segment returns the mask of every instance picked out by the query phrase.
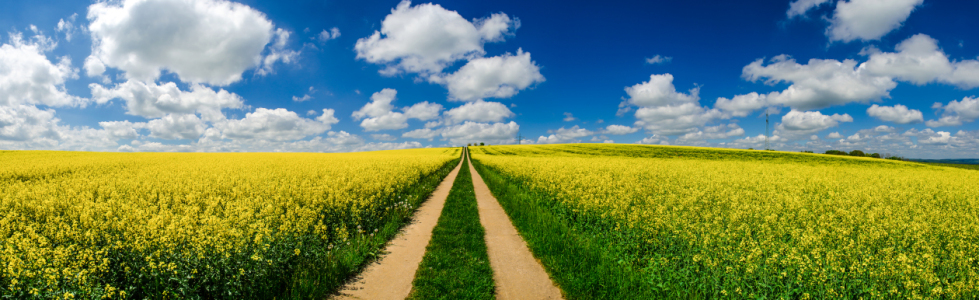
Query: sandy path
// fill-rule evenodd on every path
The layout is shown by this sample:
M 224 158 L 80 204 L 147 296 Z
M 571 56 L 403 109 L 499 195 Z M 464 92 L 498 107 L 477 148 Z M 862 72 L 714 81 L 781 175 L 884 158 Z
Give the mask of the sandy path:
M 486 234 L 485 238 L 491 267 L 493 268 L 497 299 L 562 299 L 561 292 L 555 285 L 538 261 L 534 258 L 529 249 L 496 199 L 470 162 L 469 164 L 479 209 L 480 220 Z
M 411 291 L 413 278 L 422 259 L 446 200 L 462 164 L 461 159 L 459 164 L 451 171 L 435 190 L 427 201 L 423 203 L 415 213 L 411 224 L 407 225 L 388 245 L 384 250 L 389 253 L 377 261 L 366 267 L 357 280 L 346 285 L 334 299 L 405 299 Z

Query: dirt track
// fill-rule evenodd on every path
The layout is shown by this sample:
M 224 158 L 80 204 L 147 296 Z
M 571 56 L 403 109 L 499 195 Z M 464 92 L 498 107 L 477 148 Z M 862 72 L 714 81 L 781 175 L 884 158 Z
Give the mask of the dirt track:
M 562 299 L 561 292 L 555 285 L 538 261 L 534 258 L 522 237 L 517 232 L 507 215 L 470 162 L 469 166 L 472 175 L 475 192 L 479 208 L 480 220 L 485 230 L 485 237 L 490 263 L 493 269 L 496 286 L 497 299 Z
M 388 253 L 374 263 L 368 266 L 355 282 L 349 284 L 343 288 L 335 299 L 404 299 L 410 293 L 414 276 L 426 250 L 428 244 L 432 236 L 432 232 L 442 211 L 444 204 L 461 167 L 462 160 L 459 165 L 442 181 L 432 194 L 415 213 L 412 223 L 404 228 L 401 233 L 390 242 L 384 250 Z

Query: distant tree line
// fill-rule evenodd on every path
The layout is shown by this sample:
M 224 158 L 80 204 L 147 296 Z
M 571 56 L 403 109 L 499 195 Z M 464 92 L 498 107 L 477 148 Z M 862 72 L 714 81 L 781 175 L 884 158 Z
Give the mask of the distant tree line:
M 475 143 L 473 143 L 467 144 L 467 148 L 469 146 L 484 146 L 484 143 L 480 142 L 482 143 L 478 143 L 478 145 Z
M 826 150 L 825 154 L 833 155 L 852 156 L 864 157 L 881 158 L 895 160 L 905 160 L 903 157 L 893 156 L 889 154 L 882 155 L 878 153 L 866 153 L 860 150 L 853 150 L 848 153 L 844 151 L 838 150 Z M 812 153 L 811 151 L 807 151 L 808 153 Z

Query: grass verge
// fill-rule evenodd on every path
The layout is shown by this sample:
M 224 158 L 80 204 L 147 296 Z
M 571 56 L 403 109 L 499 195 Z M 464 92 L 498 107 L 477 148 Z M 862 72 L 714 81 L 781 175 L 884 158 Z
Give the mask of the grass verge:
M 426 249 L 426 253 L 415 276 L 412 292 L 408 299 L 493 299 L 495 286 L 493 278 L 493 272 L 490 266 L 484 237 L 485 233 L 480 223 L 477 203 L 468 163 L 464 162 L 451 190 L 433 233 L 432 238 Z
M 573 225 L 559 207 L 554 207 L 555 200 L 549 195 L 531 190 L 520 183 L 500 175 L 500 173 L 473 160 L 474 166 L 499 202 L 536 257 L 541 260 L 542 264 L 568 299 L 657 299 L 671 296 L 655 291 L 655 282 L 649 282 L 627 264 L 619 261 L 616 257 L 626 250 L 614 248 L 615 240 L 622 237 L 610 237 L 609 231 L 584 228 Z M 686 297 L 700 298 L 687 293 Z
M 341 287 L 354 276 L 362 271 L 365 266 L 377 258 L 384 245 L 392 239 L 409 220 L 421 203 L 425 201 L 442 181 L 459 163 L 461 157 L 447 163 L 435 172 L 424 177 L 415 184 L 394 195 L 402 199 L 407 199 L 408 206 L 393 206 L 384 214 L 377 217 L 379 224 L 371 227 L 377 228 L 376 232 L 355 234 L 350 240 L 349 245 L 329 252 L 325 260 L 321 255 L 306 256 L 298 262 L 297 267 L 290 284 L 283 295 L 283 299 L 324 299 L 338 292 Z

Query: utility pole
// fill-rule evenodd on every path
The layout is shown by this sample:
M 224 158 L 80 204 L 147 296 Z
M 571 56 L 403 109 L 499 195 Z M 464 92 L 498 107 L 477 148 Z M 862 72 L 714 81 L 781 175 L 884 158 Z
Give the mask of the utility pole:
M 518 135 L 517 137 L 518 145 L 520 145 L 522 141 L 522 135 L 521 137 L 520 133 L 518 129 Z
M 766 110 L 766 129 L 765 138 L 766 136 L 765 145 L 765 150 L 769 150 L 769 114 Z

